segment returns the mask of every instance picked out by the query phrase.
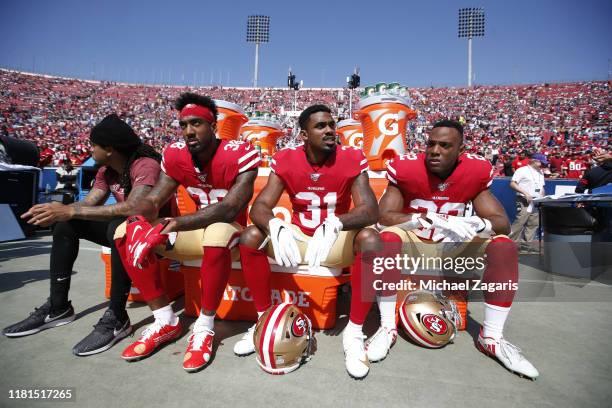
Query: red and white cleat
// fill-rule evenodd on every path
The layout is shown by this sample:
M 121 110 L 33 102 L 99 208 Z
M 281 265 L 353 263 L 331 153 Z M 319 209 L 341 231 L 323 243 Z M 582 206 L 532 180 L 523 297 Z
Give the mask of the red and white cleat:
M 141 336 L 138 340 L 127 347 L 123 352 L 121 357 L 125 360 L 130 361 L 138 360 L 149 356 L 159 347 L 164 344 L 175 340 L 182 334 L 182 324 L 179 322 L 174 326 L 156 321 L 142 332 Z
M 212 351 L 214 332 L 207 329 L 198 329 L 192 333 L 188 340 L 188 345 L 184 356 L 183 367 L 187 372 L 196 372 L 206 365 L 210 360 L 212 355 Z
M 498 360 L 509 370 L 517 374 L 522 377 L 524 376 L 534 380 L 539 376 L 539 372 L 521 353 L 521 349 L 502 338 L 497 340 L 493 338 L 483 336 L 483 330 L 481 327 L 477 342 L 478 349 L 485 354 Z
M 397 337 L 397 329 L 388 329 L 381 326 L 371 338 L 367 340 L 365 345 L 368 358 L 370 362 L 379 362 L 386 358 L 391 347 L 395 344 Z

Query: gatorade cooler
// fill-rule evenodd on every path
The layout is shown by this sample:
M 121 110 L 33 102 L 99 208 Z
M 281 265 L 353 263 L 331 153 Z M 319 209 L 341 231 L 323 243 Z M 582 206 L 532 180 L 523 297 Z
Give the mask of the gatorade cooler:
M 295 273 L 276 272 L 273 265 L 273 271 L 271 275 L 272 303 L 290 302 L 296 305 L 310 318 L 315 329 L 328 329 L 334 327 L 336 320 L 336 309 L 338 286 L 350 281 L 350 275 L 338 274 L 339 270 L 329 270 L 326 276 L 302 274 L 300 269 L 307 269 L 306 265 L 295 269 Z M 257 315 L 250 292 L 244 280 L 242 272 L 238 262 L 230 272 L 229 280 L 217 312 L 217 318 L 224 320 L 256 321 Z M 185 315 L 197 317 L 200 313 L 201 303 L 201 291 L 200 268 L 195 266 L 188 266 L 186 261 L 181 267 L 185 282 Z
M 276 150 L 276 140 L 283 135 L 282 127 L 277 123 L 270 120 L 256 119 L 252 119 L 241 128 L 240 132 L 242 140 L 247 140 L 254 146 L 260 146 L 260 151 L 262 156 L 272 156 Z
M 368 160 L 370 170 L 384 170 L 386 161 L 398 155 L 405 153 L 406 149 L 405 135 L 408 121 L 416 117 L 416 112 L 409 107 L 409 101 L 398 96 L 386 95 L 374 95 L 360 101 L 357 106 L 364 135 L 363 150 Z
M 241 126 L 248 121 L 243 109 L 239 105 L 221 100 L 215 100 L 218 109 L 217 126 L 217 135 L 218 139 L 235 140 L 239 139 L 240 130 Z
M 363 145 L 363 132 L 361 124 L 359 121 L 351 119 L 346 119 L 338 122 L 337 127 L 337 132 L 340 137 L 341 144 L 343 145 L 355 147 L 361 149 Z

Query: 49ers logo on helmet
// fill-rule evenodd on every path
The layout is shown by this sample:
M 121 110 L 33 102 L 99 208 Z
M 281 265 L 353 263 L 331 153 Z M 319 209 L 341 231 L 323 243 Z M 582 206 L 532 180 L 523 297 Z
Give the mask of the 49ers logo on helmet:
M 297 337 L 301 337 L 305 335 L 307 327 L 306 321 L 306 317 L 302 314 L 301 313 L 297 315 L 293 321 L 292 327 L 292 331 L 293 335 Z
M 441 335 L 447 332 L 448 327 L 444 320 L 438 316 L 433 314 L 426 314 L 421 319 L 423 324 L 427 329 L 427 330 L 432 332 L 438 335 Z

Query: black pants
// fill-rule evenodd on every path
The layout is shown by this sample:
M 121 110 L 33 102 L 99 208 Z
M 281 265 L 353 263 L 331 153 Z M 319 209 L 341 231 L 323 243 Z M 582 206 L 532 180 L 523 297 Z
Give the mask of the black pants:
M 50 261 L 50 276 L 51 284 L 50 293 L 51 306 L 54 311 L 61 311 L 67 306 L 70 283 L 73 266 L 79 251 L 79 239 L 84 239 L 111 248 L 111 272 L 112 270 L 110 308 L 114 311 L 116 316 L 121 318 L 126 316 L 125 308 L 131 285 L 131 280 L 126 272 L 114 243 L 113 238 L 116 228 L 125 220 L 121 218 L 108 221 L 71 220 L 66 222 L 60 222 L 55 225 L 53 231 L 53 240 Z

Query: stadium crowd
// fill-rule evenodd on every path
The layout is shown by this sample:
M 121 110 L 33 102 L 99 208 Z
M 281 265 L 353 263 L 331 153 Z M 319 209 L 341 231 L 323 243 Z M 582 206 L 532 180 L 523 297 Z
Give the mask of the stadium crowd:
M 0 134 L 35 141 L 41 153 L 40 166 L 58 166 L 67 158 L 77 166 L 87 159 L 90 150 L 88 139 L 90 129 L 104 116 L 116 112 L 149 144 L 158 150 L 180 136 L 171 106 L 174 99 L 181 93 L 189 90 L 240 105 L 247 112 L 266 111 L 276 115 L 287 135 L 279 140 L 279 146 L 285 145 L 293 136 L 294 120 L 286 114 L 296 103 L 296 111 L 314 103 L 328 104 L 340 119 L 348 117 L 349 89 L 303 89 L 296 91 L 278 88 L 252 89 L 248 88 L 152 86 L 71 79 L 0 70 Z M 424 149 L 425 135 L 430 126 L 441 118 L 456 118 L 465 125 L 466 148 L 487 158 L 495 165 L 496 176 L 510 176 L 514 170 L 527 162 L 526 157 L 531 151 L 546 154 L 551 164 L 546 174 L 555 177 L 579 178 L 592 163 L 593 156 L 610 148 L 610 82 L 594 82 L 500 86 L 476 86 L 472 88 L 409 88 L 412 106 L 418 113 L 417 118 L 408 124 L 407 141 L 410 149 L 417 151 Z M 354 93 L 353 107 L 358 103 L 358 93 Z

